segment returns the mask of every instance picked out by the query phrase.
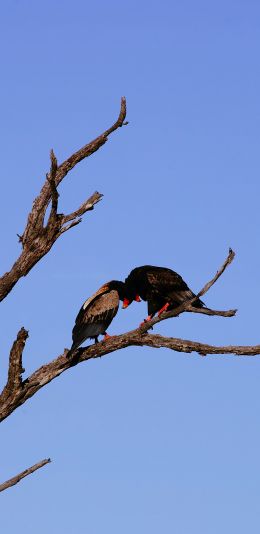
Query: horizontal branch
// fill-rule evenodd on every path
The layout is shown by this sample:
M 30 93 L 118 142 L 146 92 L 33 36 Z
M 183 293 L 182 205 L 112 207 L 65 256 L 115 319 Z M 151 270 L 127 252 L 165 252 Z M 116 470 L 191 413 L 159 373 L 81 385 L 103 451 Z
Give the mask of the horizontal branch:
M 12 478 L 1 484 L 0 485 L 0 492 L 1 492 L 15 485 L 19 482 L 24 478 L 51 462 L 50 458 L 41 461 L 35 464 Z
M 19 236 L 19 240 L 22 244 L 23 249 L 21 254 L 12 267 L 10 271 L 4 274 L 0 279 L 0 301 L 6 297 L 20 278 L 27 275 L 32 268 L 42 257 L 48 253 L 57 239 L 66 231 L 80 222 L 80 217 L 85 213 L 93 209 L 95 204 L 101 199 L 102 195 L 97 192 L 80 206 L 78 210 L 68 215 L 58 214 L 58 194 L 57 187 L 65 177 L 79 162 L 88 157 L 98 150 L 107 141 L 110 134 L 125 124 L 126 110 L 126 101 L 124 97 L 121 100 L 120 112 L 117 121 L 99 136 L 84 146 L 59 165 L 52 149 L 51 152 L 51 167 L 38 197 L 34 200 L 32 208 L 28 216 L 26 227 L 22 236 Z M 45 214 L 51 201 L 51 209 L 47 224 L 45 224 Z M 70 224 L 64 226 L 68 220 Z
M 145 346 L 156 348 L 167 348 L 177 352 L 188 353 L 196 352 L 200 355 L 205 356 L 209 354 L 214 355 L 226 355 L 249 356 L 260 355 L 260 345 L 250 346 L 238 346 L 234 345 L 222 346 L 215 346 L 198 342 L 176 338 L 167 337 L 159 335 L 145 334 L 142 341 Z
M 49 363 L 44 365 L 23 381 L 22 388 L 20 392 L 15 391 L 12 397 L 5 399 L 0 399 L 0 422 L 7 417 L 15 410 L 50 382 L 72 367 L 88 360 L 101 357 L 130 346 L 146 346 L 156 348 L 167 348 L 174 351 L 186 353 L 195 352 L 202 355 L 211 354 L 232 354 L 242 356 L 252 356 L 260 354 L 260 345 L 250 346 L 214 346 L 194 341 L 185 340 L 177 338 L 166 337 L 158 335 L 143 333 L 138 329 L 117 336 L 113 336 L 107 340 L 87 347 L 78 349 L 71 358 L 67 358 L 68 348 L 61 355 Z
M 214 310 L 206 307 L 202 308 L 196 308 L 191 305 L 184 311 L 212 316 L 231 317 L 232 317 L 236 315 L 237 309 L 225 310 Z
M 79 349 L 73 353 L 72 357 L 67 357 L 68 353 L 66 348 L 64 353 L 48 364 L 43 366 L 36 371 L 29 377 L 21 383 L 19 388 L 14 388 L 9 391 L 6 386 L 0 396 L 0 421 L 4 419 L 42 388 L 55 378 L 71 367 L 89 359 L 103 356 L 110 353 L 124 348 L 130 346 L 137 346 L 164 347 L 183 352 L 187 352 L 196 351 L 201 354 L 210 353 L 214 354 L 219 353 L 231 353 L 248 355 L 259 354 L 260 350 L 260 346 L 252 347 L 214 347 L 196 342 L 153 335 L 149 335 L 147 332 L 153 325 L 168 318 L 177 316 L 185 311 L 230 317 L 235 314 L 235 310 L 221 311 L 213 310 L 206 308 L 196 308 L 191 305 L 198 297 L 196 294 L 192 299 L 188 300 L 174 310 L 164 313 L 159 317 L 155 318 L 132 331 L 86 348 Z M 222 266 L 212 280 L 207 283 L 198 295 L 205 294 L 221 275 L 234 258 L 234 253 L 230 250 L 227 258 Z M 26 331 L 22 328 L 18 334 L 17 339 L 21 333 Z M 70 224 L 76 224 L 75 220 Z

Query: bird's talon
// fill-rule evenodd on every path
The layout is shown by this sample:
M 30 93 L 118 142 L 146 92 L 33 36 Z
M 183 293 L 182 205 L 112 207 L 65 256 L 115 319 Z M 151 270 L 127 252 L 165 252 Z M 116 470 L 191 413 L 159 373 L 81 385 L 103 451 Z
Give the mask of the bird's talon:
M 151 321 L 152 317 L 151 315 L 149 316 L 145 319 L 144 320 L 139 326 L 140 327 L 144 325 L 148 322 Z M 153 328 L 152 326 L 149 328 Z
M 113 336 L 108 335 L 110 334 L 105 333 L 102 341 L 105 341 L 111 338 Z

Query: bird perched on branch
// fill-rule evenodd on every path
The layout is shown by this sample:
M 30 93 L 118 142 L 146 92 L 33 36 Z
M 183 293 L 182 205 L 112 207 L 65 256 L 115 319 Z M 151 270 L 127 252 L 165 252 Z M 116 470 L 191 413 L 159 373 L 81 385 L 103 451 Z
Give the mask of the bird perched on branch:
M 192 299 L 195 295 L 188 286 L 179 274 L 168 268 L 145 265 L 132 270 L 125 281 L 125 297 L 123 301 L 123 308 L 126 308 L 134 300 L 145 300 L 148 304 L 148 316 L 146 321 L 150 321 L 157 312 L 159 316 L 165 311 L 174 309 L 184 302 L 185 300 Z M 205 305 L 199 298 L 191 304 L 195 307 L 201 308 Z
M 80 310 L 76 318 L 75 325 L 72 332 L 72 338 L 73 342 L 70 350 L 67 355 L 68 357 L 75 350 L 88 338 L 94 339 L 96 344 L 98 341 L 98 337 L 100 334 L 104 335 L 104 340 L 110 337 L 106 331 L 108 327 L 117 313 L 119 305 L 119 301 L 124 299 L 125 295 L 123 282 L 113 280 L 105 284 L 94 294 L 85 301 Z

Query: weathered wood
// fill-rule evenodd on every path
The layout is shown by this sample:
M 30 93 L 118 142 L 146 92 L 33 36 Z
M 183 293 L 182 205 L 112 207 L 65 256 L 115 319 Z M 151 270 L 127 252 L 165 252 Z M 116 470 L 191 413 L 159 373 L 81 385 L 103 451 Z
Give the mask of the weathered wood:
M 18 236 L 23 248 L 22 252 L 10 270 L 0 277 L 0 302 L 6 297 L 21 277 L 26 276 L 35 264 L 44 256 L 49 252 L 55 242 L 62 234 L 81 222 L 80 217 L 85 213 L 93 209 L 96 203 L 100 201 L 103 195 L 96 192 L 75 211 L 68 215 L 57 214 L 58 202 L 58 195 L 57 188 L 68 173 L 81 161 L 90 156 L 106 143 L 110 134 L 125 124 L 126 110 L 126 99 L 122 96 L 120 112 L 117 121 L 108 129 L 95 139 L 84 146 L 59 165 L 52 149 L 51 152 L 51 167 L 40 193 L 33 203 L 32 209 L 28 216 L 26 227 L 22 235 Z M 44 225 L 45 215 L 50 202 L 52 202 L 51 212 L 46 225 Z M 70 224 L 66 224 L 69 220 Z
M 50 458 L 41 461 L 28 468 L 22 472 L 8 480 L 0 485 L 0 492 L 1 492 L 15 485 L 22 480 L 22 479 L 51 462 Z

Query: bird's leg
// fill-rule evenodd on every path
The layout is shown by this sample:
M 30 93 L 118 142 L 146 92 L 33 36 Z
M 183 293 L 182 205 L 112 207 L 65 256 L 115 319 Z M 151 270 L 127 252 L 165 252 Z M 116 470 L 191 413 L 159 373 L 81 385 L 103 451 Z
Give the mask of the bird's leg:
M 95 339 L 95 344 L 99 343 L 98 336 L 95 336 L 94 341 Z
M 169 307 L 170 303 L 167 302 L 158 312 L 158 317 L 160 317 L 160 316 L 163 312 L 167 311 L 168 307 Z
M 108 332 L 105 332 L 103 333 L 104 337 L 102 341 L 105 341 L 111 338 L 111 337 L 113 337 L 108 334 L 106 333 Z
M 145 323 L 150 321 L 153 317 L 154 314 L 149 315 L 145 320 L 144 318 L 144 321 L 138 326 L 140 327 L 145 324 Z

